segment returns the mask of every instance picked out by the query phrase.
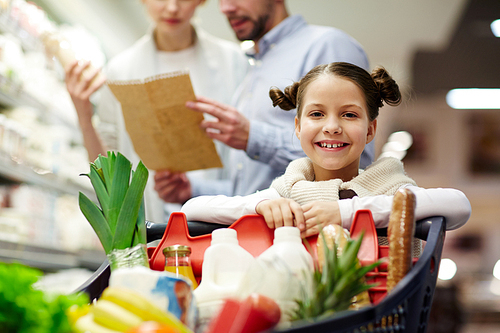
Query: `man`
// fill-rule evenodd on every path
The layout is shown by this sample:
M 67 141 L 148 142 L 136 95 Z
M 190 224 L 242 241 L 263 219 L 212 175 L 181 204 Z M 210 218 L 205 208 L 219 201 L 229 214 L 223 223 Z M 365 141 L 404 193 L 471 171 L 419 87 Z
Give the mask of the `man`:
M 274 108 L 269 97 L 269 90 L 273 85 L 282 89 L 300 78 L 316 65 L 338 61 L 350 62 L 369 70 L 367 57 L 361 46 L 350 36 L 335 28 L 308 25 L 300 15 L 289 16 L 284 0 L 220 0 L 220 9 L 226 16 L 239 41 L 250 40 L 254 41 L 254 48 L 247 52 L 251 67 L 245 79 L 237 90 L 233 99 L 233 107 L 201 96 L 194 102 L 188 102 L 186 106 L 196 111 L 206 113 L 218 119 L 203 121 L 201 126 L 205 129 L 208 136 L 221 142 L 232 148 L 229 152 L 229 174 L 226 180 L 199 181 L 187 178 L 185 174 L 174 174 L 167 171 L 157 172 L 155 179 L 155 188 L 162 199 L 168 202 L 182 203 L 194 196 L 223 194 L 231 196 L 249 194 L 269 187 L 272 180 L 283 173 L 291 160 L 305 156 L 297 139 L 294 134 L 294 122 L 295 112 L 286 112 L 278 108 Z M 371 143 L 362 155 L 361 167 L 364 168 L 372 162 L 374 155 L 374 147 Z

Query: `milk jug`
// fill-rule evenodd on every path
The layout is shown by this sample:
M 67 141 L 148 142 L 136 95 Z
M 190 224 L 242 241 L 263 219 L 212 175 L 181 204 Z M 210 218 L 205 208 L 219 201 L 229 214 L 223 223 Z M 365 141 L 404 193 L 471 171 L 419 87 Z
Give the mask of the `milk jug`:
M 295 227 L 284 226 L 275 229 L 274 241 L 272 246 L 259 255 L 241 284 L 239 292 L 240 297 L 244 297 L 254 292 L 267 296 L 275 300 L 278 304 L 282 312 L 281 322 L 287 321 L 292 310 L 297 306 L 295 300 L 300 299 L 306 294 L 311 293 L 312 283 L 312 273 L 314 269 L 313 259 L 303 244 L 300 235 L 300 230 Z
M 198 307 L 199 313 L 197 331 L 201 333 L 213 317 L 217 315 L 224 303 L 225 299 L 232 297 L 236 298 L 238 289 L 241 281 L 246 274 L 250 266 L 255 260 L 253 256 L 242 247 L 238 243 L 236 230 L 227 228 L 213 230 L 211 244 L 205 251 L 202 267 L 202 277 L 198 288 L 194 290 L 194 294 Z

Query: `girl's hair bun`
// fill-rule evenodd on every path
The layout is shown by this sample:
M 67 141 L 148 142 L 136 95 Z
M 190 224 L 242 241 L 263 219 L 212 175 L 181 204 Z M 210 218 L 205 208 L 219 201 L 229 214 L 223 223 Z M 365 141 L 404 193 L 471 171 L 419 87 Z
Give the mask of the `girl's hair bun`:
M 273 107 L 278 106 L 284 110 L 291 110 L 296 108 L 297 104 L 297 94 L 299 86 L 299 82 L 295 82 L 291 85 L 286 87 L 283 93 L 279 88 L 275 87 L 271 88 L 269 92 L 270 97 L 273 102 Z
M 382 101 L 389 105 L 394 106 L 401 104 L 402 96 L 398 85 L 395 81 L 383 67 L 378 67 L 373 70 L 371 75 L 379 91 L 380 97 L 381 98 L 379 107 L 382 107 Z

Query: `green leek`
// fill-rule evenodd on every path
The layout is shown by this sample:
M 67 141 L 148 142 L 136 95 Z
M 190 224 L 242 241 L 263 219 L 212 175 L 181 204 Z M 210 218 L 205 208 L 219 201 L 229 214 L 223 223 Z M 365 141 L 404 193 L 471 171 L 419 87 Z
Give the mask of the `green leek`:
M 140 244 L 146 244 L 145 210 L 143 196 L 148 177 L 148 170 L 140 160 L 135 171 L 132 170 L 132 165 L 128 159 L 120 153 L 108 152 L 106 157 L 101 155 L 90 165 L 90 172 L 84 175 L 88 177 L 96 194 L 98 205 L 82 193 L 78 196 L 80 209 L 96 233 L 105 251 L 107 255 L 115 249 L 125 249 Z

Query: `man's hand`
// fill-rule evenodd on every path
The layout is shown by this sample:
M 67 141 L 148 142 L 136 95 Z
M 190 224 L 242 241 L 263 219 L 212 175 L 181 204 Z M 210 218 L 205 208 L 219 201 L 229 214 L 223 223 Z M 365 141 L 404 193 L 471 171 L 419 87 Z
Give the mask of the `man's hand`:
M 341 225 L 342 223 L 339 209 L 338 202 L 334 201 L 315 201 L 306 204 L 301 207 L 304 212 L 305 224 L 305 229 L 300 229 L 302 230 L 301 237 L 307 237 L 313 235 L 319 234 L 321 228 L 329 224 L 336 224 Z
M 80 110 L 79 106 L 86 106 L 90 104 L 90 96 L 96 91 L 105 83 L 106 79 L 104 75 L 100 74 L 100 70 L 91 66 L 89 61 L 81 62 L 75 61 L 65 68 L 65 79 L 66 87 L 74 103 L 77 110 Z
M 183 204 L 192 197 L 192 192 L 190 182 L 185 173 L 175 173 L 165 170 L 163 171 L 157 171 L 154 177 L 155 182 L 155 186 L 154 188 L 157 192 L 160 198 L 166 202 Z
M 207 134 L 210 138 L 218 140 L 235 149 L 246 150 L 249 135 L 250 123 L 248 119 L 246 118 L 234 108 L 228 105 L 223 104 L 209 98 L 198 96 L 196 101 L 188 101 L 186 104 L 187 107 L 195 111 L 206 113 L 218 119 L 215 120 L 205 120 L 201 123 L 201 127 L 205 130 Z
M 304 221 L 304 217 L 302 209 L 298 203 L 290 199 L 280 198 L 279 199 L 265 200 L 257 204 L 256 209 L 257 213 L 263 216 L 269 228 L 273 229 L 284 226 L 296 226 L 303 231 L 305 227 Z

